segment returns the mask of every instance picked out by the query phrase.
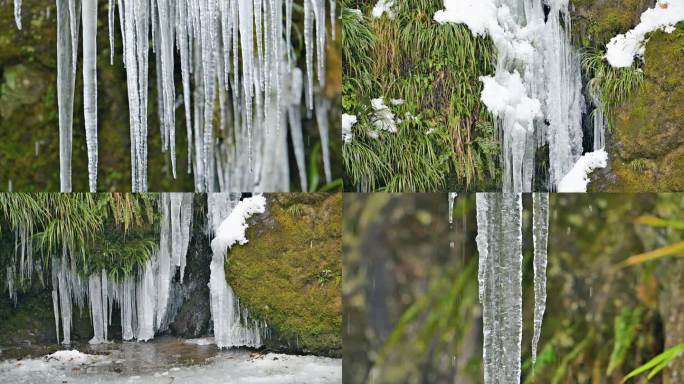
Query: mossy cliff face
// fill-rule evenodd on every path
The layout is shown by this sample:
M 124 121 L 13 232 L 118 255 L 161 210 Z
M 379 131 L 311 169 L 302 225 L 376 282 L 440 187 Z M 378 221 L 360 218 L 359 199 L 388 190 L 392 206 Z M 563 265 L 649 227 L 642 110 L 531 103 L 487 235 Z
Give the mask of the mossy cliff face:
M 56 38 L 57 31 L 56 6 L 54 1 L 24 0 L 22 7 L 23 30 L 17 30 L 14 19 L 14 7 L 10 1 L 2 2 L 0 9 L 0 25 L 3 31 L 0 41 L 0 121 L 0 164 L 11 165 L 0 167 L 0 191 L 9 189 L 27 191 L 59 191 L 59 133 L 56 76 L 57 67 Z M 120 32 L 116 31 L 116 51 L 114 66 L 110 65 L 110 54 L 107 22 L 107 0 L 100 0 L 98 24 L 98 115 L 100 154 L 98 186 L 100 190 L 130 191 L 130 138 L 126 78 L 121 55 L 122 49 Z M 171 176 L 167 156 L 161 154 L 161 145 L 156 108 L 156 87 L 152 81 L 150 86 L 149 137 L 149 168 L 150 190 L 193 190 L 193 183 L 185 168 L 187 147 L 184 134 L 178 134 L 179 170 L 176 182 Z M 81 57 L 80 57 L 75 92 L 73 155 L 73 187 L 76 192 L 88 190 L 87 159 L 83 118 Z M 185 132 L 184 119 L 181 113 L 178 117 L 177 132 Z M 150 78 L 154 80 L 154 65 L 150 65 Z
M 244 305 L 249 309 L 250 313 L 269 324 L 272 334 L 266 341 L 266 347 L 270 350 L 340 356 L 342 347 L 341 326 L 341 228 L 342 194 L 274 194 L 268 196 L 267 211 L 250 219 L 247 234 L 248 244 L 234 247 L 227 256 L 226 267 L 227 279 Z
M 614 116 L 615 126 L 610 138 L 608 148 L 611 161 L 610 168 L 612 175 L 599 178 L 592 188 L 613 191 L 684 191 L 684 65 L 684 23 L 680 23 L 676 31 L 670 34 L 659 31 L 652 33 L 646 47 L 644 71 L 645 79 L 643 87 L 634 93 L 621 108 L 618 108 Z

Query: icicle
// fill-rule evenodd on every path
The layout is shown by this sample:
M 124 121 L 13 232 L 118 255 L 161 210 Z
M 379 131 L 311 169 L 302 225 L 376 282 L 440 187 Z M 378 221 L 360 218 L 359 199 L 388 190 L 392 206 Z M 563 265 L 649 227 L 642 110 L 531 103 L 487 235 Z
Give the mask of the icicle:
M 172 210 L 171 206 L 173 198 L 171 194 L 163 193 L 160 197 L 162 216 L 161 214 L 160 237 L 160 244 L 156 262 L 156 266 L 157 272 L 155 277 L 156 295 L 156 312 L 155 325 L 154 329 L 159 329 L 163 322 L 166 315 L 170 286 L 170 282 L 172 277 L 171 270 L 173 246 L 172 222 Z
M 257 196 L 239 202 L 239 195 L 212 194 L 208 196 L 209 208 L 209 220 L 212 225 L 217 225 L 220 215 L 224 218 L 218 227 L 211 228 L 217 234 L 212 242 L 213 255 L 210 267 L 211 272 L 209 285 L 211 297 L 211 311 L 214 324 L 214 335 L 216 344 L 220 348 L 241 346 L 256 347 L 261 346 L 261 336 L 259 326 L 255 325 L 246 326 L 241 322 L 241 318 L 249 321 L 246 311 L 241 311 L 239 303 L 232 289 L 226 281 L 224 266 L 226 253 L 235 243 L 246 244 L 245 231 L 248 225 L 244 222 L 252 215 L 264 212 L 266 201 L 263 196 Z
M 304 15 L 304 35 L 306 66 L 306 96 L 307 106 L 309 110 L 313 110 L 313 31 L 313 14 L 311 2 L 315 0 L 304 0 L 304 5 L 303 9 Z
M 175 96 L 174 73 L 174 36 L 173 31 L 175 10 L 171 1 L 163 1 L 157 0 L 158 25 L 159 39 L 160 47 L 157 47 L 157 54 L 160 59 L 161 67 L 156 68 L 161 75 L 162 102 L 159 107 L 162 112 L 162 119 L 160 123 L 165 133 L 163 136 L 167 139 L 166 144 L 170 152 L 172 171 L 173 177 L 176 178 L 176 148 L 175 125 Z
M 137 314 L 137 333 L 136 338 L 140 341 L 147 341 L 153 339 L 155 334 L 155 319 L 156 303 L 155 286 L 152 262 L 148 260 L 145 265 L 144 270 L 140 272 L 136 290 Z
M 97 192 L 98 145 L 97 125 L 97 49 L 96 45 L 97 35 L 97 0 L 84 0 L 82 5 L 83 19 L 83 70 L 84 92 L 84 115 L 88 156 L 88 163 L 90 192 Z
M 448 194 L 449 212 L 449 223 L 450 225 L 453 224 L 453 213 L 454 203 L 457 196 L 457 193 L 450 193 Z
M 53 257 L 53 259 L 51 271 L 52 293 L 53 309 L 53 313 L 55 321 L 56 337 L 57 343 L 61 342 L 60 341 L 59 323 L 60 315 L 59 308 L 58 277 L 58 273 L 55 262 Z
M 93 327 L 94 337 L 90 340 L 89 344 L 98 344 L 106 342 L 106 319 L 103 315 L 104 311 L 103 307 L 105 304 L 102 299 L 103 289 L 101 275 L 96 273 L 89 277 L 89 291 L 88 298 L 89 296 L 91 318 Z
M 535 295 L 534 318 L 534 329 L 532 345 L 532 363 L 535 364 L 540 336 L 543 317 L 546 305 L 546 280 L 548 233 L 549 207 L 549 195 L 545 193 L 535 193 L 533 196 L 533 231 L 534 253 L 534 289 Z
M 109 33 L 110 53 L 110 65 L 114 64 L 115 43 L 114 34 L 115 8 L 115 0 L 109 0 L 108 5 L 108 29 Z
M 316 118 L 321 138 L 321 144 L 323 155 L 324 171 L 327 184 L 332 182 L 332 178 L 329 136 L 329 120 L 328 113 L 330 109 L 330 100 L 321 97 L 317 97 L 316 114 Z
M 17 28 L 20 30 L 22 29 L 21 12 L 22 4 L 22 0 L 14 0 L 14 15 Z
M 288 113 L 291 136 L 298 168 L 302 192 L 308 192 L 308 182 L 306 168 L 305 150 L 302 129 L 301 104 L 303 88 L 303 75 L 301 70 L 296 67 L 292 69 L 290 99 L 292 102 L 288 109 Z
M 336 40 L 336 0 L 330 0 L 330 12 L 331 32 L 331 36 L 333 40 Z
M 483 355 L 485 383 L 489 384 L 512 383 L 520 383 L 522 323 L 522 202 L 520 194 L 505 194 L 490 193 L 477 195 L 478 236 L 477 241 L 480 258 L 479 265 L 480 299 L 483 307 Z

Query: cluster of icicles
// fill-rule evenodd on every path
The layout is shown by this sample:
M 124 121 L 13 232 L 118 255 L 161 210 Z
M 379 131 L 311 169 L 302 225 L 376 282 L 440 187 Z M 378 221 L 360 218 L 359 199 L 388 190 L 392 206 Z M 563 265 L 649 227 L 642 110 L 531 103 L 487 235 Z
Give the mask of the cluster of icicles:
M 143 269 L 118 281 L 109 277 L 106 271 L 95 272 L 85 279 L 79 272 L 76 265 L 78 255 L 63 248 L 62 257 L 53 257 L 51 266 L 53 307 L 57 339 L 64 344 L 71 344 L 72 314 L 73 307 L 89 310 L 94 336 L 89 343 L 96 344 L 107 342 L 115 306 L 120 310 L 122 338 L 126 340 L 149 341 L 157 334 L 166 331 L 175 318 L 179 308 L 178 287 L 183 284 L 192 223 L 192 194 L 167 193 L 161 195 L 161 221 L 159 250 L 153 258 L 146 263 Z M 262 335 L 267 333 L 266 324 L 252 320 L 248 311 L 241 304 L 226 281 L 223 266 L 226 249 L 217 250 L 212 257 L 210 288 L 212 315 L 216 345 L 222 348 L 244 346 L 257 347 L 261 345 Z M 30 281 L 32 274 L 43 265 L 32 260 L 31 233 L 22 226 L 16 232 L 17 253 L 15 262 L 7 269 L 7 281 L 10 298 L 16 301 L 18 288 Z M 211 236 L 221 223 L 229 219 L 234 208 L 240 204 L 240 194 L 209 194 L 208 228 Z M 177 273 L 180 278 L 178 282 L 173 282 Z
M 159 115 L 163 151 L 169 153 L 173 177 L 177 173 L 175 111 L 181 103 L 176 101 L 174 76 L 176 72 L 174 54 L 179 53 L 188 146 L 188 173 L 194 173 L 196 192 L 229 191 L 285 191 L 289 189 L 287 130 L 289 124 L 302 190 L 307 191 L 301 102 L 304 98 L 308 113 L 314 110 L 321 137 L 326 179 L 331 181 L 328 122 L 329 101 L 315 92 L 315 88 L 325 86 L 326 22 L 329 14 L 334 39 L 336 0 L 329 0 L 329 13 L 326 15 L 326 0 L 303 0 L 303 9 L 306 74 L 297 67 L 291 43 L 294 0 L 108 0 L 108 19 L 111 60 L 113 65 L 117 8 L 127 77 L 132 167 L 132 188 L 135 193 L 148 189 L 148 56 L 151 47 L 155 51 Z M 61 191 L 72 191 L 71 172 L 74 97 L 79 37 L 82 23 L 84 119 L 88 154 L 89 186 L 92 193 L 97 189 L 98 153 L 97 90 L 97 0 L 57 0 L 58 102 L 59 106 Z M 15 0 L 16 25 L 21 29 L 21 0 Z M 220 113 L 219 128 L 214 127 L 215 109 Z M 224 139 L 217 140 L 218 130 Z
M 479 298 L 483 308 L 483 355 L 485 384 L 519 383 L 521 372 L 522 310 L 522 198 L 521 194 L 495 193 L 477 194 L 477 212 L 478 234 L 476 239 L 479 253 Z M 535 296 L 534 315 L 534 328 L 532 344 L 532 361 L 535 362 L 546 300 L 546 283 L 549 207 L 548 194 L 538 193 L 533 195 L 534 289 Z
M 579 56 L 571 42 L 571 22 L 568 0 L 444 0 L 446 10 L 438 12 L 434 17 L 440 22 L 468 23 L 473 34 L 487 34 L 493 41 L 498 53 L 495 75 L 481 78 L 485 86 L 481 98 L 495 117 L 502 145 L 503 181 L 503 192 L 531 192 L 535 184 L 535 158 L 540 147 L 548 144 L 549 161 L 547 190 L 560 189 L 563 180 L 571 171 L 583 154 L 583 141 L 582 118 L 592 103 L 596 108 L 594 123 L 594 152 L 603 149 L 605 124 L 602 107 L 594 89 L 588 89 L 589 103 L 585 101 Z

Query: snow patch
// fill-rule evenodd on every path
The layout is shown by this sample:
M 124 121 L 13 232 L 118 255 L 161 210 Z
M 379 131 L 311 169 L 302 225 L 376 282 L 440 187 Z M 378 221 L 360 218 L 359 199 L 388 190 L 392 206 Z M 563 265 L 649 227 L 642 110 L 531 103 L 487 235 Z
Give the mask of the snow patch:
M 489 76 L 479 77 L 484 86 L 481 96 L 482 102 L 487 106 L 488 110 L 498 117 L 514 120 L 522 127 L 528 127 L 536 117 L 541 117 L 541 104 L 539 100 L 528 97 L 526 88 L 518 72 L 504 73 L 496 78 Z
M 434 20 L 440 24 L 447 23 L 457 23 L 467 25 L 473 34 L 483 36 L 490 34 L 494 30 L 499 29 L 497 21 L 497 8 L 492 0 L 444 0 L 444 10 L 437 11 L 434 16 Z
M 59 351 L 45 357 L 47 361 L 54 361 L 62 363 L 79 364 L 85 364 L 102 359 L 102 356 L 92 355 L 82 353 L 77 350 L 65 350 Z
M 641 15 L 641 22 L 634 28 L 624 34 L 620 34 L 611 39 L 607 46 L 606 58 L 610 65 L 617 68 L 630 67 L 633 63 L 635 57 L 643 58 L 645 51 L 644 43 L 646 38 L 646 34 L 661 29 L 667 33 L 671 33 L 675 30 L 674 25 L 684 20 L 684 1 L 680 0 L 664 1 L 666 0 L 659 0 L 655 7 L 647 10 Z
M 608 155 L 604 148 L 597 151 L 588 153 L 582 156 L 576 163 L 572 169 L 561 181 L 558 186 L 558 192 L 565 193 L 583 193 L 587 192 L 587 186 L 590 180 L 589 175 L 592 172 L 596 169 L 606 167 Z
M 389 107 L 385 105 L 383 97 L 371 100 L 371 105 L 374 111 L 374 125 L 377 130 L 390 132 L 391 133 L 396 133 L 398 130 L 395 121 L 395 116 L 392 112 Z
M 350 144 L 353 140 L 354 136 L 352 131 L 352 127 L 359 121 L 355 115 L 343 114 L 342 117 L 342 132 L 343 140 L 344 144 Z
M 372 11 L 373 18 L 380 18 L 385 12 L 390 19 L 394 19 L 395 15 L 391 8 L 392 8 L 394 4 L 394 0 L 378 0 Z

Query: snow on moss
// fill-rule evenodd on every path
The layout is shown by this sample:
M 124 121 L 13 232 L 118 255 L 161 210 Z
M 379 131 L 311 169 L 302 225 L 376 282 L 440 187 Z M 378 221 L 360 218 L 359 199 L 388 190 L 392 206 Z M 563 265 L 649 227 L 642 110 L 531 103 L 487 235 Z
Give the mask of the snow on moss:
M 611 39 L 607 46 L 606 58 L 610 65 L 618 68 L 632 66 L 635 57 L 643 58 L 645 51 L 644 43 L 648 33 L 661 29 L 668 33 L 674 32 L 674 25 L 684 20 L 684 0 L 659 0 L 655 7 L 647 10 L 642 14 L 640 23 L 634 28 L 624 34 L 620 34 Z

